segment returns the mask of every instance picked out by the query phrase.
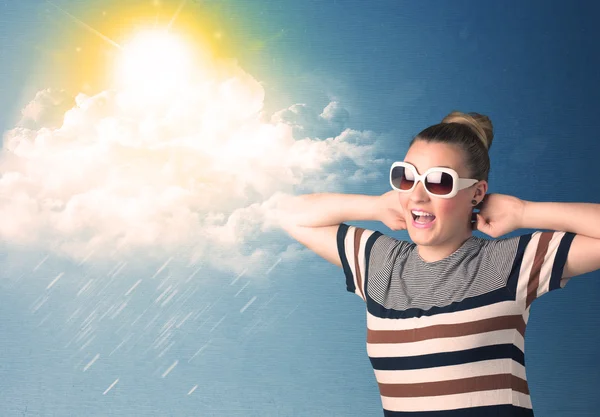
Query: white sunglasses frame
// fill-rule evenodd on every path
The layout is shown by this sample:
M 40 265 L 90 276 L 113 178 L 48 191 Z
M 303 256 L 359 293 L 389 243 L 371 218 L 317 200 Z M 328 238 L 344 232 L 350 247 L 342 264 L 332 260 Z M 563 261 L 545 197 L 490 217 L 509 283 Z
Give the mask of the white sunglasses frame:
M 405 162 L 394 162 L 390 169 L 389 179 L 392 189 L 403 193 L 412 192 L 416 186 L 418 182 L 422 182 L 423 187 L 430 196 L 447 199 L 455 197 L 460 190 L 471 187 L 480 181 L 476 179 L 460 178 L 457 172 L 452 169 L 443 167 L 431 167 L 422 175 L 419 174 L 416 168 L 412 164 Z M 449 174 L 453 179 L 453 187 L 451 192 L 446 195 L 440 195 L 432 193 L 428 190 L 424 180 L 431 172 L 441 172 Z M 392 173 L 393 169 L 400 166 L 413 170 L 415 175 L 415 179 L 411 188 L 407 190 L 402 190 L 394 186 L 392 182 Z

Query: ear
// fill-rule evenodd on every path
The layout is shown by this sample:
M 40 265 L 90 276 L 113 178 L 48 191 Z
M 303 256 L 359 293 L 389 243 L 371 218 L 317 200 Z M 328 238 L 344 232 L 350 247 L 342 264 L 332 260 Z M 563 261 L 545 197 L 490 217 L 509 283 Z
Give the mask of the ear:
M 483 199 L 483 198 L 486 194 L 488 189 L 488 185 L 487 181 L 483 180 L 480 181 L 480 182 L 476 184 L 476 187 L 474 197 L 476 199 Z

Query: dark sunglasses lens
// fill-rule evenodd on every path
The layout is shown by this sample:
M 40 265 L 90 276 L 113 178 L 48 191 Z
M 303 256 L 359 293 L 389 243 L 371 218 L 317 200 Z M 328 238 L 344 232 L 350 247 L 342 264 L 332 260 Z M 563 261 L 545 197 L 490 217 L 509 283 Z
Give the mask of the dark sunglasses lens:
M 391 181 L 394 187 L 401 190 L 408 190 L 413 187 L 414 181 L 414 177 L 409 173 L 407 179 L 407 170 L 401 166 L 397 166 L 392 169 L 391 174 Z
M 453 180 L 452 176 L 446 173 L 440 172 L 435 172 L 428 175 L 426 179 L 426 186 L 429 191 L 433 194 L 440 195 L 445 195 L 450 194 L 453 188 Z

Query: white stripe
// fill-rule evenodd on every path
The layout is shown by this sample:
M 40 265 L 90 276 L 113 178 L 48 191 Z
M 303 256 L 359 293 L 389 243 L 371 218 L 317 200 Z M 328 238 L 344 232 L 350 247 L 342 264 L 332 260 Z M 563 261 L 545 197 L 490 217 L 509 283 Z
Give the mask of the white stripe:
M 354 244 L 353 246 L 354 239 L 355 227 L 348 227 L 346 235 L 344 241 L 344 247 L 347 260 L 351 271 L 354 284 L 356 288 L 355 292 L 357 293 L 356 278 L 353 250 Z
M 464 364 L 412 370 L 375 370 L 375 374 L 376 378 L 379 383 L 393 384 L 412 383 L 421 383 L 452 380 L 457 379 L 489 375 L 510 373 L 526 381 L 525 368 L 520 364 L 510 359 L 495 359 Z
M 365 251 L 367 242 L 370 237 L 374 232 L 370 230 L 364 230 L 360 240 L 359 247 L 358 257 L 360 274 L 361 276 L 361 286 L 362 294 L 365 294 L 364 286 L 366 278 L 366 264 Z M 366 299 L 361 296 L 366 302 Z
M 550 281 L 551 275 L 559 245 L 561 240 L 565 233 L 563 232 L 554 232 L 553 236 L 550 241 L 548 247 L 544 261 L 540 273 L 539 284 L 537 292 L 537 297 L 540 297 L 546 293 L 550 291 Z
M 529 395 L 507 389 L 503 390 L 495 390 L 475 392 L 460 394 L 425 397 L 403 398 L 381 397 L 384 409 L 391 411 L 431 411 L 446 410 L 484 406 L 508 404 L 526 408 L 532 408 L 531 401 Z
M 527 289 L 532 268 L 541 233 L 537 232 L 532 235 L 532 236 L 524 252 L 520 269 L 517 288 L 517 299 L 521 305 L 525 306 L 527 295 Z
M 448 352 L 454 352 L 486 346 L 490 346 L 509 343 L 515 345 L 524 352 L 524 339 L 519 332 L 514 329 L 507 329 L 465 336 L 444 338 L 430 339 L 416 342 L 402 343 L 367 343 L 367 349 L 368 355 L 373 358 L 386 357 L 406 357 Z
M 510 315 L 515 315 L 517 309 L 514 301 L 510 300 L 467 310 L 436 314 L 432 316 L 426 316 L 402 319 L 391 319 L 381 318 L 368 314 L 367 317 L 367 325 L 369 329 L 376 330 L 401 330 L 423 328 L 435 325 L 468 323 L 474 321 Z

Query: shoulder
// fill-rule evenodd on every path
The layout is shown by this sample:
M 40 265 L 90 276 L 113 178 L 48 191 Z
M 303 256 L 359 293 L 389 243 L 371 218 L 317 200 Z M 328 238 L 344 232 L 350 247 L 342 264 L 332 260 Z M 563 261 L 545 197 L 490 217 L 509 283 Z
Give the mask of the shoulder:
M 356 246 L 364 246 L 393 247 L 397 249 L 404 249 L 415 246 L 414 244 L 405 240 L 398 239 L 375 230 L 373 230 L 357 226 L 349 225 L 345 223 L 341 223 L 338 228 L 337 235 L 338 243 L 348 245 L 353 243 Z
M 492 239 L 479 238 L 481 249 L 480 255 L 484 257 L 485 263 L 504 268 L 508 267 L 512 264 L 517 266 L 534 264 L 538 267 L 545 264 L 550 264 L 557 260 L 565 260 L 568 248 L 572 239 L 572 234 L 558 231 L 535 231 L 508 237 Z
M 338 247 L 342 253 L 349 254 L 353 254 L 358 257 L 367 259 L 370 263 L 387 263 L 396 258 L 407 256 L 417 246 L 413 243 L 392 237 L 378 231 L 349 225 L 342 223 L 339 227 L 337 235 Z
M 478 238 L 482 243 L 482 247 L 495 253 L 511 253 L 529 251 L 544 253 L 553 246 L 557 245 L 566 238 L 569 239 L 571 234 L 559 231 L 538 231 L 508 237 L 492 239 Z

